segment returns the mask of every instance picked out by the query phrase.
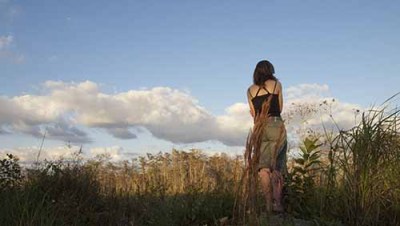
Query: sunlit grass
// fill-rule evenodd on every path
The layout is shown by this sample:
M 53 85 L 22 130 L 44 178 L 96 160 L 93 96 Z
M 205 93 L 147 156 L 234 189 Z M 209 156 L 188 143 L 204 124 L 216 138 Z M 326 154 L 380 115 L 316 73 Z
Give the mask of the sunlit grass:
M 78 152 L 73 160 L 63 161 L 42 162 L 28 169 L 21 169 L 16 156 L 9 156 L 0 161 L 0 207 L 1 225 L 236 225 L 243 221 L 240 217 L 233 218 L 235 201 L 239 203 L 238 192 L 244 185 L 242 180 L 246 167 L 242 156 L 233 157 L 224 154 L 209 156 L 199 150 L 185 151 L 173 150 L 169 153 L 152 154 L 127 161 L 111 162 L 106 155 L 83 161 Z M 306 137 L 299 146 L 300 154 L 288 162 L 289 172 L 286 179 L 285 200 L 286 218 L 281 218 L 264 213 L 261 205 L 255 205 L 255 221 L 261 225 L 400 225 L 400 157 L 399 110 L 384 108 L 367 111 L 360 115 L 360 123 L 350 130 L 341 131 L 334 135 L 319 134 Z M 258 203 L 263 201 L 258 188 L 254 197 Z

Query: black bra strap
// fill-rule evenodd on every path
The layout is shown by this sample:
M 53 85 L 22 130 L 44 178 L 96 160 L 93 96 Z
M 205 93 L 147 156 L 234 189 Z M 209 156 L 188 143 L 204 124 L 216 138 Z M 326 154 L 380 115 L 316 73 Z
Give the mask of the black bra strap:
M 250 87 L 247 91 L 249 96 L 252 98 L 253 98 L 252 94 L 251 96 Z
M 260 86 L 255 96 L 258 96 L 258 94 L 261 89 L 261 88 Z
M 262 87 L 269 95 L 270 93 L 266 88 L 265 86 Z
M 275 89 L 278 81 L 276 81 L 275 84 L 274 89 L 272 93 L 274 94 L 275 93 Z

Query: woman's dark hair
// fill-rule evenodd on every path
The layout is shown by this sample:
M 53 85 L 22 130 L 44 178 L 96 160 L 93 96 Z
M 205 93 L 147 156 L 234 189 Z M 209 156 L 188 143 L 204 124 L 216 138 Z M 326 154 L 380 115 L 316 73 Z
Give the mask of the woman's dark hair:
M 253 78 L 253 83 L 256 85 L 263 86 L 265 82 L 266 81 L 271 79 L 272 80 L 277 80 L 277 78 L 273 75 L 275 72 L 274 67 L 270 62 L 266 60 L 261 60 L 263 61 L 258 62 L 254 71 Z

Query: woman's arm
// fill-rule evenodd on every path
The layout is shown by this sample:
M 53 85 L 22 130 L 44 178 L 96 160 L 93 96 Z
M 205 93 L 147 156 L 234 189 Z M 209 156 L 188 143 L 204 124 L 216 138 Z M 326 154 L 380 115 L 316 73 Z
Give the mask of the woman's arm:
M 253 118 L 255 117 L 255 112 L 253 104 L 251 100 L 252 98 L 250 91 L 250 87 L 247 91 L 247 97 L 250 110 L 250 113 Z
M 283 106 L 283 94 L 282 94 L 283 92 L 281 83 L 279 81 L 278 85 L 279 93 L 278 97 L 279 95 L 279 100 L 280 112 L 282 112 Z

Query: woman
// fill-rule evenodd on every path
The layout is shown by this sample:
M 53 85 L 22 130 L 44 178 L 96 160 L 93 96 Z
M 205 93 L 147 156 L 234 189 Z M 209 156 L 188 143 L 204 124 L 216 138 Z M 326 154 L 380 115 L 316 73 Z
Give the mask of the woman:
M 247 95 L 251 114 L 254 119 L 254 127 L 251 135 L 253 156 L 257 156 L 254 164 L 260 178 L 262 189 L 265 195 L 268 213 L 272 210 L 279 212 L 283 212 L 282 199 L 283 178 L 282 174 L 286 171 L 286 151 L 287 147 L 286 136 L 286 130 L 280 114 L 283 106 L 282 85 L 274 75 L 274 67 L 269 61 L 265 60 L 259 62 L 256 66 L 253 77 L 253 84 L 248 88 Z

